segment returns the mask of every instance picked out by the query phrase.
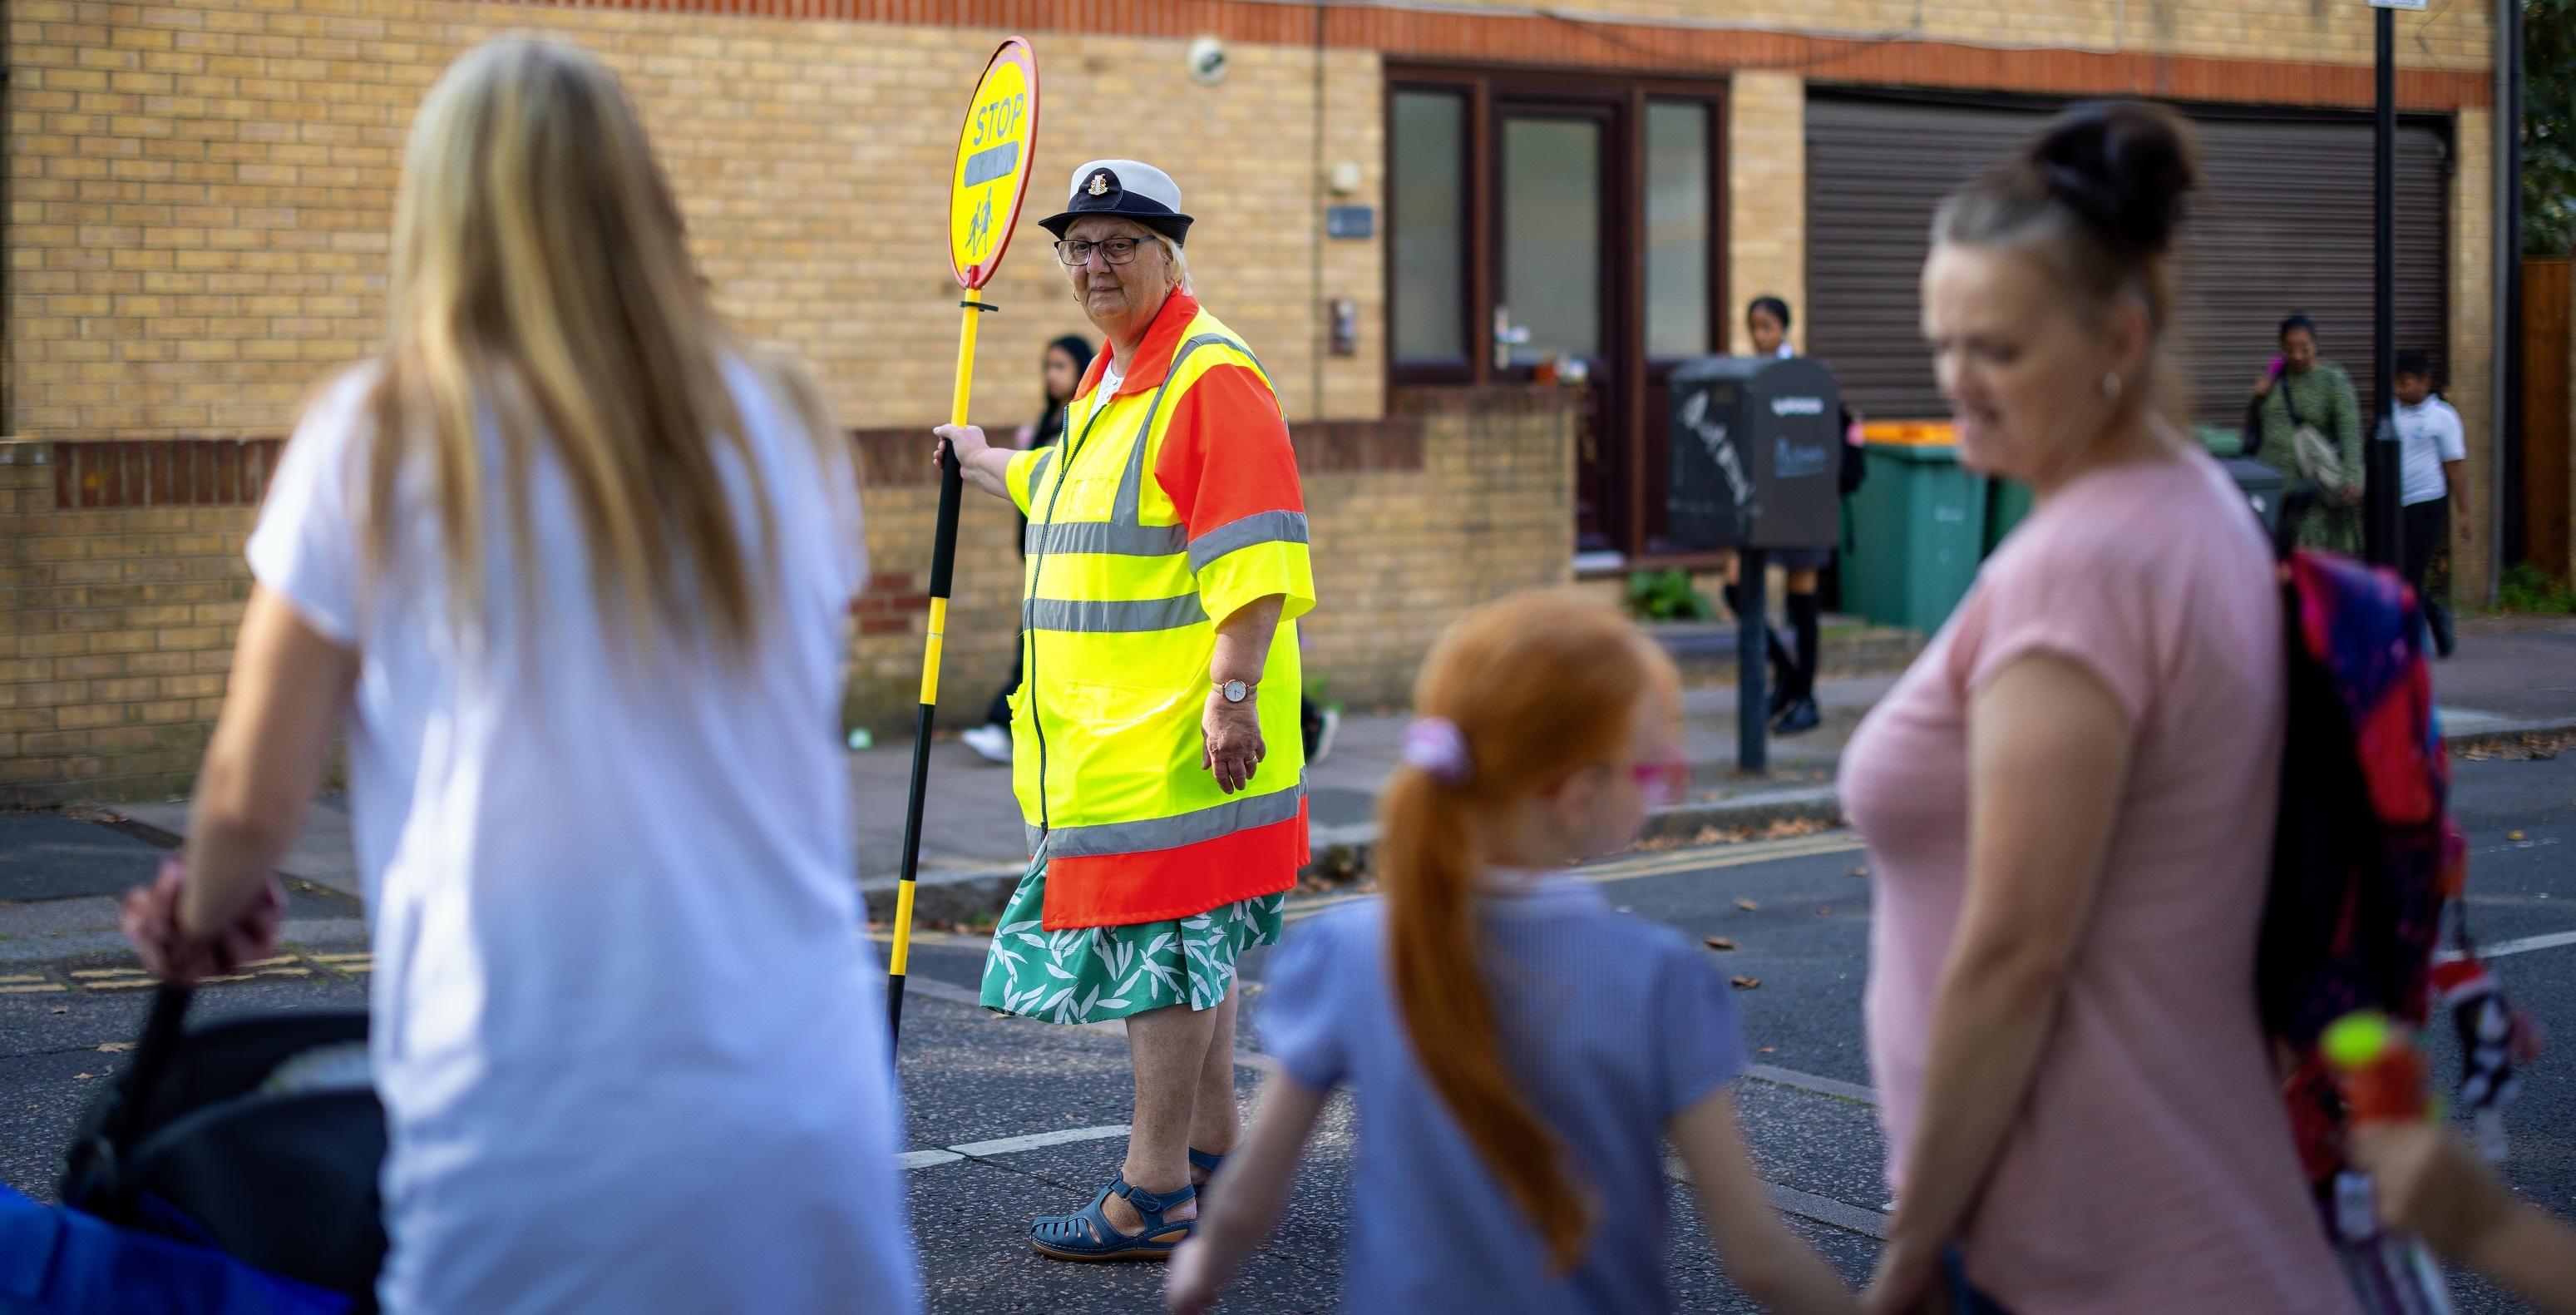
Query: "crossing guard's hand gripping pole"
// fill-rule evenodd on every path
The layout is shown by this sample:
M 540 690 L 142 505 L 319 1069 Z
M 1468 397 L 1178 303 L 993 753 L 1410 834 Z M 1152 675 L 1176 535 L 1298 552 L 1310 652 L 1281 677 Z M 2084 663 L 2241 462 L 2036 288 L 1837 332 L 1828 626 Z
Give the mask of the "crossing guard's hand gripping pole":
M 940 464 L 940 490 L 928 589 L 928 620 L 889 967 L 888 998 L 890 1038 L 899 1036 L 906 981 L 931 742 L 953 572 L 963 473 L 953 449 L 945 449 Z M 968 289 L 964 294 L 957 369 L 948 424 L 960 427 L 967 423 L 968 400 L 980 314 L 997 309 L 982 302 L 980 289 Z
M 953 268 L 963 292 L 958 356 L 948 424 L 966 426 L 980 315 L 996 308 L 984 302 L 981 290 L 996 270 L 1017 219 L 1029 175 L 1036 130 L 1038 83 L 1035 56 L 1027 40 L 1014 36 L 1003 42 L 986 66 L 967 110 L 950 179 L 949 242 Z M 887 993 L 889 1040 L 898 1039 L 904 1001 L 931 743 L 954 565 L 963 471 L 952 447 L 942 452 L 939 500 L 928 588 L 928 619 L 891 947 Z

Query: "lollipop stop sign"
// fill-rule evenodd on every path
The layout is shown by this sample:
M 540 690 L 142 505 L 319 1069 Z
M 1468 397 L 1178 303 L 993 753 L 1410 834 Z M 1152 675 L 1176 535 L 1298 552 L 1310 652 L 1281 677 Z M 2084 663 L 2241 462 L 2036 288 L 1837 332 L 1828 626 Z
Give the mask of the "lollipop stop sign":
M 1024 38 L 1012 37 L 996 51 L 977 86 L 962 126 L 953 168 L 949 213 L 951 265 L 962 288 L 979 289 L 992 277 L 1005 250 L 1020 209 L 1029 177 L 1038 106 L 1036 66 L 1033 51 Z

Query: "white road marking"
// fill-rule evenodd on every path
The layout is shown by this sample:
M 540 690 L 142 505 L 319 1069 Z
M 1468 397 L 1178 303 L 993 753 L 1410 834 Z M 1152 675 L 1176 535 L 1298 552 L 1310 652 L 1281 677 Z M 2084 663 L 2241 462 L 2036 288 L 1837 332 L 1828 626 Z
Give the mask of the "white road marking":
M 1129 1133 L 1131 1125 L 1121 1124 L 1063 1130 L 963 1144 L 951 1147 L 929 1148 L 907 1152 L 898 1156 L 899 1166 L 908 1171 L 960 1162 L 967 1159 L 1019 1153 L 1055 1145 L 1123 1137 Z
M 2576 931 L 2538 935 L 2479 946 L 2476 953 L 2483 961 L 2500 957 L 2576 945 Z M 2445 960 L 2455 959 L 2457 955 L 2446 950 L 2440 957 Z
M 2483 855 L 2524 850 L 2557 845 L 2559 841 L 2554 836 L 2541 838 L 2507 842 L 2469 851 L 2471 856 Z
M 1874 1090 L 1866 1086 L 1763 1064 L 1751 1064 L 1743 1070 L 1743 1077 L 1769 1084 L 1852 1101 L 1873 1106 L 1877 1104 Z
M 977 1158 L 1018 1153 L 1056 1145 L 1128 1136 L 1130 1125 L 1120 1124 L 1052 1131 L 964 1144 L 945 1148 L 961 1156 Z
M 1772 1183 L 1764 1182 L 1766 1195 L 1777 1209 L 1885 1242 L 1889 1235 L 1889 1220 L 1886 1214 L 1853 1206 L 1837 1200 Z

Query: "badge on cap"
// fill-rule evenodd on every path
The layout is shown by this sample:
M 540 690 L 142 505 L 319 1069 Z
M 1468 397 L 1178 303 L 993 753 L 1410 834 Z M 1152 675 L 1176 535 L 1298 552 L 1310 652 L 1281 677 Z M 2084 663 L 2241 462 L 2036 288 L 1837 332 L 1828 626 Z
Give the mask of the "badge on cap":
M 1087 189 L 1090 195 L 1097 196 L 1105 195 L 1109 188 L 1111 176 L 1107 170 L 1102 170 L 1095 173 L 1090 180 Z

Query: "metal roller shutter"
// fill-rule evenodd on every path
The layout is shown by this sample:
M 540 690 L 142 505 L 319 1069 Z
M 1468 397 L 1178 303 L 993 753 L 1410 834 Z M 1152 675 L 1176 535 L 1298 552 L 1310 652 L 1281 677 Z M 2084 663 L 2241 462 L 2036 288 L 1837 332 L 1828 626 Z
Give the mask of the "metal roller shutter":
M 2250 384 L 2275 352 L 2274 325 L 2287 313 L 2303 310 L 2318 321 L 2325 355 L 2345 365 L 2369 406 L 2371 383 L 2371 132 L 2367 119 L 2302 117 L 2233 111 L 2190 111 L 2202 135 L 2204 186 L 2177 260 L 2178 315 L 2170 344 L 2198 420 L 2234 424 Z M 1835 368 L 1854 407 L 1876 418 L 1945 415 L 1920 338 L 1917 281 L 1933 210 L 1943 196 L 2036 132 L 2052 107 L 1969 105 L 1934 100 L 1818 93 L 1807 104 L 1808 256 L 1807 348 Z M 2398 346 L 2430 352 L 2441 376 L 2447 336 L 2447 144 L 2440 125 L 2417 120 L 2398 126 L 2396 172 L 2396 323 Z M 1747 289 L 1762 280 L 1749 269 L 1737 277 Z

